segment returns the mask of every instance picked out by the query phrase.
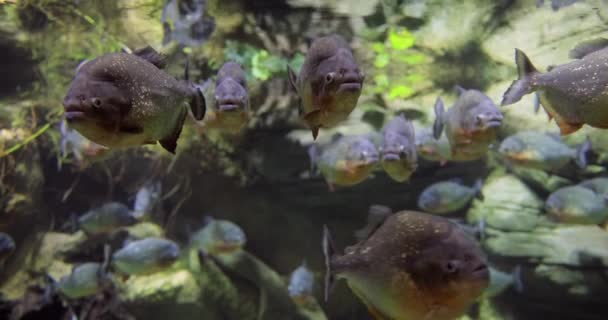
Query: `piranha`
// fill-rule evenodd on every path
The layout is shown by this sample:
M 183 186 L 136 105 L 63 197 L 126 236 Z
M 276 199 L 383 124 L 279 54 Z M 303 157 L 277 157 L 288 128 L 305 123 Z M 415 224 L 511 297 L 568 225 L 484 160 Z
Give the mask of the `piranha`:
M 208 215 L 205 219 L 205 225 L 193 235 L 190 242 L 192 246 L 203 251 L 208 254 L 214 255 L 232 253 L 242 249 L 246 242 L 246 235 L 240 227 L 231 221 L 211 218 Z
M 515 48 L 515 56 L 518 72 L 518 80 L 514 81 L 504 94 L 502 104 L 503 106 L 512 104 L 520 100 L 522 96 L 534 92 L 538 93 L 541 104 L 551 119 L 554 118 L 560 129 L 561 135 L 567 135 L 577 131 L 585 124 L 598 128 L 608 129 L 608 93 L 605 89 L 608 85 L 608 65 L 605 61 L 608 57 L 608 39 L 597 39 L 581 43 L 570 52 L 570 57 L 577 60 L 564 64 L 556 66 L 546 73 L 542 73 L 537 70 L 523 51 Z
M 112 256 L 112 264 L 117 271 L 127 275 L 146 275 L 161 271 L 171 266 L 180 257 L 180 247 L 174 242 L 166 239 L 151 237 L 140 240 L 129 242 L 124 247 L 117 251 Z
M 589 179 L 582 182 L 578 184 L 579 186 L 587 188 L 602 196 L 607 199 L 608 199 L 608 178 L 604 177 L 597 177 L 595 178 Z
M 178 139 L 188 112 L 185 106 L 189 104 L 195 120 L 203 120 L 206 108 L 204 96 L 194 84 L 187 80 L 188 67 L 186 67 L 186 80 L 177 80 L 162 69 L 166 66 L 166 58 L 149 46 L 135 51 L 131 54 L 122 52 L 106 54 L 83 64 L 77 69 L 76 74 L 63 101 L 65 116 L 70 126 L 87 138 L 94 142 L 110 148 L 128 147 L 159 142 L 168 152 L 175 153 Z
M 73 268 L 70 274 L 63 277 L 57 282 L 49 276 L 51 283 L 51 290 L 59 293 L 60 295 L 69 299 L 75 299 L 92 296 L 111 286 L 112 282 L 109 272 L 110 246 L 105 244 L 104 249 L 104 259 L 102 263 L 90 262 L 78 265 Z
M 375 319 L 390 320 L 443 320 L 454 319 L 464 313 L 481 295 L 489 284 L 489 274 L 486 262 L 478 243 L 455 224 L 445 218 L 415 211 L 401 211 L 390 215 L 377 228 L 371 229 L 367 238 L 352 246 L 346 247 L 344 255 L 334 254 L 334 247 L 329 230 L 324 226 L 323 249 L 326 260 L 325 293 L 326 300 L 335 278 L 344 278 L 350 288 L 366 306 Z
M 604 222 L 608 219 L 608 208 L 604 196 L 596 193 L 591 190 L 581 186 L 569 186 L 557 190 L 548 197 L 545 204 L 545 209 L 550 217 L 559 222 L 571 224 L 593 224 L 598 225 Z
M 16 247 L 15 243 L 13 239 L 9 234 L 2 232 L 0 232 L 0 267 L 2 267 L 9 256 L 15 251 Z
M 544 170 L 549 171 L 554 171 L 562 168 L 573 160 L 579 167 L 583 168 L 587 165 L 586 154 L 591 148 L 591 144 L 588 139 L 576 149 L 570 147 L 562 142 L 559 136 L 555 136 L 550 134 L 531 131 L 522 131 L 508 137 L 502 141 L 498 149 L 498 153 L 511 165 Z
M 136 223 L 137 220 L 130 209 L 124 204 L 116 202 L 110 202 L 98 207 L 90 210 L 78 218 L 77 224 L 86 234 L 93 235 L 112 232 L 120 228 L 130 226 Z
M 434 108 L 436 117 L 433 127 L 433 135 L 435 139 L 439 139 L 444 129 L 451 148 L 451 158 L 455 161 L 467 161 L 476 160 L 484 156 L 487 152 L 488 148 L 496 139 L 496 135 L 498 128 L 502 125 L 503 116 L 491 99 L 481 92 L 477 90 L 466 90 L 456 85 L 459 97 L 455 104 L 446 112 L 444 106 L 443 102 L 440 97 L 437 98 Z
M 489 284 L 488 288 L 484 291 L 483 295 L 487 298 L 491 298 L 496 296 L 504 292 L 507 288 L 512 287 L 518 292 L 523 292 L 523 284 L 521 278 L 521 268 L 518 264 L 510 273 L 503 272 L 499 270 L 489 266 Z
M 289 81 L 299 97 L 299 113 L 310 129 L 315 140 L 320 128 L 331 128 L 347 118 L 356 106 L 362 90 L 364 76 L 359 67 L 347 42 L 340 36 L 336 34 L 318 38 L 314 40 L 306 55 L 305 60 L 298 74 L 288 66 Z
M 225 63 L 218 72 L 215 85 L 214 101 L 213 106 L 206 118 L 203 124 L 205 128 L 215 129 L 221 132 L 230 133 L 237 133 L 243 129 L 248 123 L 251 117 L 251 113 L 245 72 L 238 63 L 229 61 Z
M 435 139 L 431 128 L 425 128 L 418 131 L 415 136 L 417 153 L 420 157 L 428 161 L 439 162 L 443 167 L 451 157 L 451 150 L 449 142 L 445 134 L 441 135 L 439 139 Z
M 468 187 L 464 185 L 459 181 L 455 180 L 443 181 L 435 183 L 423 190 L 418 199 L 418 207 L 427 212 L 435 214 L 443 214 L 455 212 L 465 207 L 473 197 L 480 195 L 482 184 L 481 180 L 478 180 L 473 187 Z
M 108 148 L 93 142 L 87 139 L 75 130 L 69 128 L 66 121 L 62 121 L 60 127 L 60 149 L 62 158 L 67 158 L 70 152 L 74 156 L 76 163 L 80 169 L 85 169 L 89 164 L 103 159 L 110 154 L 109 149 Z
M 103 270 L 102 264 L 90 262 L 82 264 L 74 268 L 70 274 L 60 279 L 57 284 L 56 287 L 59 293 L 70 299 L 75 299 L 94 295 L 100 292 L 104 287 L 108 286 L 109 282 L 111 281 L 106 271 Z
M 133 206 L 133 212 L 132 214 L 135 218 L 140 219 L 144 216 L 152 213 L 159 204 L 161 200 L 162 190 L 162 186 L 160 181 L 155 182 L 148 182 L 143 185 L 136 193 L 135 200 Z
M 288 288 L 289 295 L 297 304 L 305 306 L 315 302 L 313 293 L 314 279 L 314 274 L 307 267 L 306 262 L 304 262 L 291 273 L 289 280 Z
M 410 121 L 403 116 L 397 116 L 383 127 L 382 132 L 383 141 L 380 150 L 381 165 L 387 174 L 394 180 L 398 182 L 403 182 L 409 179 L 417 167 L 417 157 L 414 127 Z
M 377 149 L 369 136 L 363 135 L 344 136 L 336 133 L 328 144 L 323 146 L 318 146 L 314 143 L 308 150 L 311 161 L 311 168 L 318 168 L 324 177 L 331 191 L 334 191 L 334 185 L 347 186 L 355 185 L 365 180 L 371 173 L 377 164 L 379 157 Z

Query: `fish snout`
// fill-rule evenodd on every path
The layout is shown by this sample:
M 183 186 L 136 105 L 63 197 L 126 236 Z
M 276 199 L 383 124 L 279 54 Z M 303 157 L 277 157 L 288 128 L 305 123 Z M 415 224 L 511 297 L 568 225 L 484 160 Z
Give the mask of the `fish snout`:
M 495 128 L 501 126 L 504 116 L 500 113 L 496 113 L 492 112 L 490 113 L 482 113 L 476 116 L 475 120 L 477 125 L 484 128 Z
M 68 122 L 84 118 L 86 110 L 91 107 L 89 102 L 83 97 L 76 97 L 66 96 L 63 102 L 64 110 L 65 117 Z
M 350 91 L 360 91 L 362 87 L 362 84 L 364 76 L 359 70 L 351 70 L 341 69 L 339 73 L 339 79 L 336 80 L 339 82 L 339 90 Z
M 216 104 L 219 111 L 226 112 L 232 112 L 240 110 L 238 109 L 243 109 L 245 104 L 245 97 L 227 96 L 221 97 L 217 96 L 215 97 L 216 101 Z
M 483 279 L 485 279 L 489 277 L 489 271 L 488 267 L 486 263 L 482 261 L 480 261 L 480 262 L 472 267 L 471 270 L 472 275 L 476 278 Z

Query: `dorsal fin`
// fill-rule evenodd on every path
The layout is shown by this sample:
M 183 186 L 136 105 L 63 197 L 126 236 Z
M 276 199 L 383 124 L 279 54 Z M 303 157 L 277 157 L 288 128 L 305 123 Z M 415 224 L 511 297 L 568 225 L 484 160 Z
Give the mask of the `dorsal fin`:
M 608 39 L 604 38 L 598 38 L 579 43 L 577 46 L 570 51 L 569 56 L 572 59 L 581 59 L 589 54 L 600 50 L 608 47 Z
M 148 46 L 136 50 L 131 53 L 149 62 L 157 67 L 157 68 L 162 69 L 167 65 L 167 57 L 164 55 L 158 52 L 150 46 Z
M 454 89 L 458 94 L 459 96 L 462 95 L 465 91 L 466 93 L 466 88 L 465 90 L 462 86 L 458 85 L 456 85 L 455 84 Z
M 368 215 L 367 222 L 366 226 L 359 230 L 355 232 L 355 236 L 358 241 L 362 241 L 370 237 L 384 222 L 393 212 L 389 207 L 381 205 L 371 205 L 369 209 Z

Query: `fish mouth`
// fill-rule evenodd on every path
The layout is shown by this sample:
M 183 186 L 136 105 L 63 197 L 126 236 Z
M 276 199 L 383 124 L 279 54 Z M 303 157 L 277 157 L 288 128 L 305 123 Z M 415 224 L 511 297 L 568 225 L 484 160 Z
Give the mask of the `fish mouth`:
M 64 114 L 67 121 L 70 122 L 74 121 L 81 120 L 85 119 L 85 113 L 82 111 L 65 111 Z
M 235 104 L 220 104 L 217 109 L 223 112 L 233 112 L 237 111 L 240 107 L 239 105 Z
M 395 162 L 400 160 L 401 158 L 399 154 L 395 153 L 386 153 L 384 154 L 383 155 L 382 160 L 388 162 Z
M 241 108 L 242 108 L 243 103 L 244 102 L 238 99 L 217 99 L 217 102 L 218 110 L 224 112 L 232 112 L 236 111 Z
M 483 279 L 489 277 L 489 272 L 488 268 L 486 264 L 480 264 L 473 269 L 471 273 L 474 278 Z
M 489 119 L 488 121 L 484 123 L 484 128 L 493 128 L 500 127 L 502 124 L 502 119 Z
M 361 82 L 354 80 L 349 80 L 351 81 L 346 81 L 341 83 L 339 87 L 338 85 L 338 91 L 343 91 L 352 92 L 361 91 Z

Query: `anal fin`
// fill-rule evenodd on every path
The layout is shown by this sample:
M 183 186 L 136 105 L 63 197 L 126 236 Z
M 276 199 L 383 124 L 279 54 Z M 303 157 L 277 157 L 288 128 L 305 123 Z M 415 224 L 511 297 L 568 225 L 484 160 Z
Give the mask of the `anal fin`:
M 569 123 L 559 118 L 555 118 L 556 122 L 560 129 L 560 133 L 562 136 L 571 134 L 577 131 L 581 128 L 583 124 L 581 123 Z
M 176 124 L 174 130 L 170 134 L 163 138 L 159 140 L 159 142 L 163 148 L 172 153 L 175 154 L 177 146 L 177 141 L 181 133 L 185 120 L 187 112 L 182 112 Z

